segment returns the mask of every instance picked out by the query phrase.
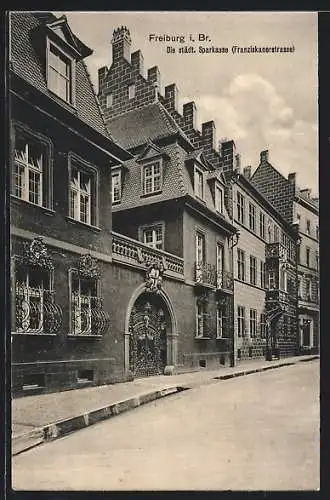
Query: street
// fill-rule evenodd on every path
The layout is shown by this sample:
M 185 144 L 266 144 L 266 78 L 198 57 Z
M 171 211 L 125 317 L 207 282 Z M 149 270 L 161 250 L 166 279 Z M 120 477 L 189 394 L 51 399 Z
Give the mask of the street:
M 264 372 L 214 383 L 182 392 L 154 402 L 26 452 L 12 458 L 12 487 L 17 490 L 233 490 L 319 490 L 319 361 L 311 361 Z

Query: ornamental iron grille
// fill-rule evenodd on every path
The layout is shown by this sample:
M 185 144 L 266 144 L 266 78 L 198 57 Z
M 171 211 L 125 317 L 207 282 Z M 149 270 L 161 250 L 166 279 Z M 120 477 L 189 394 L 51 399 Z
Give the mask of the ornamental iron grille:
M 36 238 L 30 243 L 24 243 L 22 254 L 15 257 L 16 268 L 15 275 L 15 329 L 16 333 L 30 334 L 56 334 L 61 326 L 62 322 L 62 311 L 59 305 L 55 303 L 55 293 L 52 289 L 52 275 L 54 268 L 52 260 L 48 254 L 46 247 L 40 238 Z
M 78 336 L 103 336 L 109 328 L 110 320 L 109 314 L 103 310 L 103 298 L 99 296 L 98 289 L 100 274 L 97 261 L 89 255 L 80 257 L 78 269 L 71 270 L 71 334 Z
M 142 298 L 137 300 L 130 316 L 129 330 L 130 334 L 129 356 L 130 362 L 130 369 L 134 376 L 146 376 L 155 375 L 163 373 L 166 363 L 167 352 L 166 329 L 166 316 L 162 308 L 159 303 L 152 302 L 149 297 L 141 296 Z
M 195 282 L 198 284 L 203 285 L 203 284 L 212 286 L 216 286 L 217 284 L 217 271 L 216 266 L 212 265 L 212 264 L 200 262 L 196 262 L 195 265 Z

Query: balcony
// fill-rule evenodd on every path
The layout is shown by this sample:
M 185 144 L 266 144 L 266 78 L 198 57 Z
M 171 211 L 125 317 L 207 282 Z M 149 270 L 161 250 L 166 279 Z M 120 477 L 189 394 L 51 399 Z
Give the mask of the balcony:
M 233 293 L 234 286 L 234 282 L 232 273 L 225 271 L 217 271 L 216 266 L 208 263 L 195 263 L 195 284 L 201 286 L 205 286 L 206 288 L 210 288 L 215 289 L 219 291 L 224 291 L 229 293 Z
M 233 293 L 234 289 L 234 282 L 233 275 L 231 272 L 225 271 L 221 271 L 223 272 L 217 272 L 217 280 L 216 287 L 218 291 L 224 291 L 228 293 Z
M 156 262 L 163 265 L 165 270 L 165 275 L 181 281 L 184 279 L 184 262 L 182 258 L 161 250 L 151 248 L 144 244 L 126 236 L 117 233 L 113 233 L 112 244 L 112 248 L 113 260 L 136 268 L 145 268 L 145 264 L 151 261 Z
M 286 260 L 288 256 L 288 254 L 287 250 L 282 244 L 278 243 L 268 243 L 266 246 L 266 250 L 265 254 L 266 258 L 280 258 L 284 260 Z
M 276 242 L 278 243 L 270 243 L 266 244 L 265 254 L 266 258 L 266 259 L 273 258 L 281 259 L 283 261 L 288 261 L 293 264 L 295 264 L 295 260 L 286 247 L 281 244 L 282 243 Z
M 298 299 L 299 303 L 301 302 L 316 305 L 320 304 L 319 303 L 319 301 L 318 296 L 309 294 L 301 294 L 303 295 L 298 295 Z

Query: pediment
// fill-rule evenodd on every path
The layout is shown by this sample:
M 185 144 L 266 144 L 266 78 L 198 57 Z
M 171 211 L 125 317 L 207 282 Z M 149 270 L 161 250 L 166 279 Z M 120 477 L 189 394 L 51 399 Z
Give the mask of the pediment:
M 62 16 L 62 17 L 52 22 L 46 24 L 47 28 L 69 48 L 70 48 L 73 53 L 78 57 L 84 58 L 92 54 L 93 51 L 89 48 L 74 35 L 69 26 L 67 21 L 66 16 Z
M 141 162 L 150 160 L 162 157 L 169 156 L 165 153 L 158 147 L 153 143 L 149 142 L 141 154 L 138 156 L 136 161 Z

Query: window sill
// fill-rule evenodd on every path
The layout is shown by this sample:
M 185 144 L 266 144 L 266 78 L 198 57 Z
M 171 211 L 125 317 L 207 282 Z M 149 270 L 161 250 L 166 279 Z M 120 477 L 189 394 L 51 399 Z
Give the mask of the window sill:
M 84 339 L 89 338 L 96 339 L 94 338 L 101 339 L 103 338 L 103 335 L 99 335 L 95 334 L 96 335 L 90 334 L 70 334 L 70 332 L 67 336 L 67 337 L 72 338 L 80 338 L 78 339 L 84 338 Z
M 195 336 L 194 339 L 197 340 L 212 340 L 213 337 L 199 336 Z
M 158 195 L 161 194 L 162 194 L 162 190 L 157 190 L 159 191 L 155 191 L 150 193 L 144 193 L 140 195 L 140 198 L 145 198 Z
M 120 204 L 122 200 L 121 199 L 119 200 L 112 201 L 112 205 L 114 206 L 115 205 L 119 205 Z
M 55 101 L 65 105 L 73 112 L 77 113 L 75 102 L 72 102 L 72 103 L 61 97 L 53 91 L 47 86 L 47 89 L 50 94 L 50 97 Z
M 220 337 L 218 336 L 217 335 L 216 340 L 228 340 L 231 338 L 227 337 L 222 337 L 224 336 Z
M 81 221 L 74 219 L 71 217 L 70 216 L 66 216 L 66 218 L 70 223 L 80 225 L 83 227 L 87 228 L 96 232 L 101 232 L 101 228 L 98 227 L 90 224 L 85 223 Z
M 56 337 L 57 335 L 58 334 L 50 333 L 46 333 L 40 332 L 42 333 L 32 332 L 11 332 L 12 335 L 16 335 L 31 336 L 38 336 L 36 337 L 45 336 L 49 336 Z
M 26 204 L 27 206 L 36 207 L 43 211 L 47 215 L 55 215 L 56 213 L 54 210 L 44 206 L 40 205 L 38 205 L 27 200 L 25 200 L 16 196 L 12 194 L 11 193 L 11 198 L 14 202 L 19 204 L 20 203 Z

